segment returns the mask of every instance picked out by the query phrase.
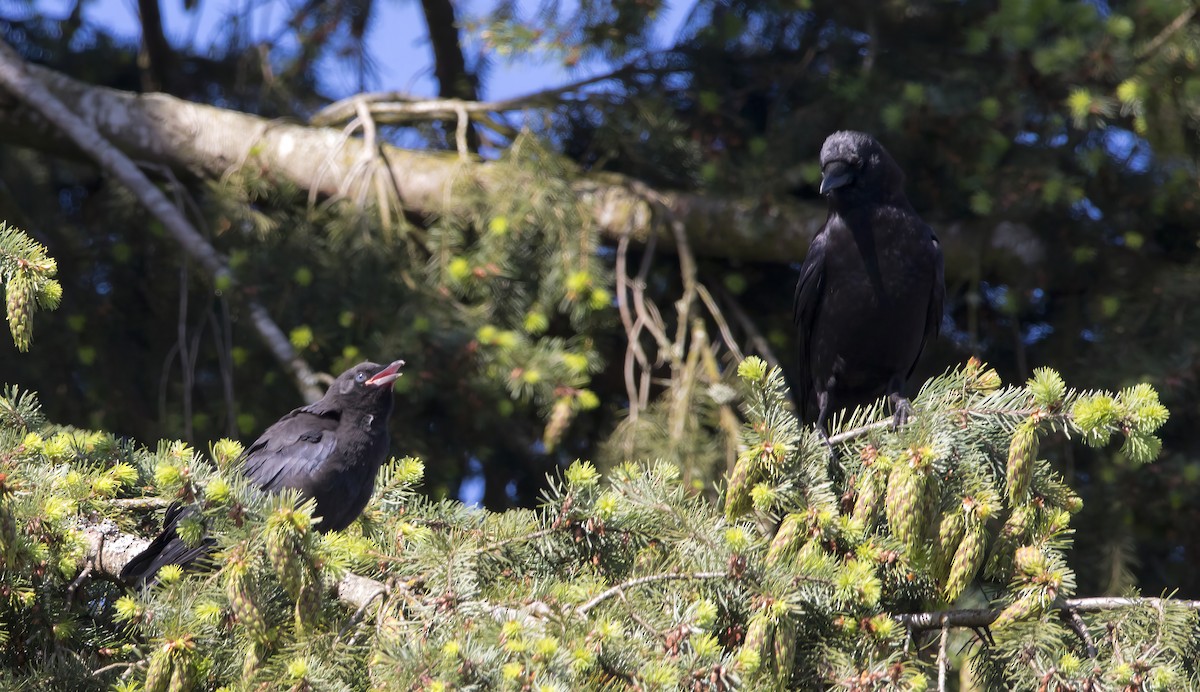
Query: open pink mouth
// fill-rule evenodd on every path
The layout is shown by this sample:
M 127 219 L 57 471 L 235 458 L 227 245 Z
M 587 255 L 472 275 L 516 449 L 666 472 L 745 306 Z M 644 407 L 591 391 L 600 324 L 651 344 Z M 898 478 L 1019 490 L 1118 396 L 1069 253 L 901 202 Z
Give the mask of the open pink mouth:
M 396 360 L 366 381 L 364 384 L 374 386 L 382 386 L 389 385 L 401 376 L 400 369 L 405 364 L 405 360 Z

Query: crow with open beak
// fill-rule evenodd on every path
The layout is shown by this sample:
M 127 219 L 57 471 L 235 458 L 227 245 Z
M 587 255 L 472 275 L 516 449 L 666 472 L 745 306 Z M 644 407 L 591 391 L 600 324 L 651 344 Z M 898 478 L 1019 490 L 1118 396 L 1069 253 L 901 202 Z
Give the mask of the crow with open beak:
M 393 407 L 392 386 L 405 362 L 399 359 L 386 366 L 364 361 L 338 376 L 321 400 L 289 412 L 264 432 L 242 455 L 242 473 L 267 493 L 293 489 L 316 502 L 317 530 L 324 532 L 345 529 L 359 516 L 370 498 L 378 470 L 387 458 L 388 444 L 387 423 Z M 121 571 L 121 579 L 134 586 L 150 582 L 161 567 L 168 564 L 186 565 L 208 554 L 215 542 L 207 537 L 196 547 L 188 547 L 175 531 L 180 521 L 196 512 L 193 508 L 177 503 L 167 509 L 162 533 Z

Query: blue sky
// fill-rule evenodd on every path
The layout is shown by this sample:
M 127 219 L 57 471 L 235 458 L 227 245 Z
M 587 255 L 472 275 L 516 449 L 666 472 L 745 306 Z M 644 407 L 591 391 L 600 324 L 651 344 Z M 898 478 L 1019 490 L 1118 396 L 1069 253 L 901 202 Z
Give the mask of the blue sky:
M 369 90 L 397 90 L 420 96 L 434 96 L 438 89 L 431 70 L 432 60 L 419 3 L 414 0 L 378 0 L 375 9 L 377 16 L 367 37 L 369 52 L 376 61 L 376 83 L 368 85 Z M 503 59 L 493 56 L 492 67 L 487 76 L 482 99 L 497 99 L 519 95 L 605 71 L 609 66 L 592 63 L 568 70 L 557 62 L 525 58 Z M 247 0 L 201 0 L 194 12 L 184 12 L 182 0 L 161 0 L 166 34 L 173 45 L 205 47 L 230 28 L 225 19 L 232 8 L 245 6 Z M 136 0 L 93 0 L 85 6 L 85 19 L 108 27 L 115 34 L 135 41 L 138 35 Z M 249 31 L 254 36 L 276 35 L 289 2 L 285 0 L 249 0 L 256 5 Z M 669 5 L 656 33 L 659 46 L 671 45 L 680 25 L 697 0 L 680 0 Z M 328 72 L 324 86 L 329 95 L 339 98 L 352 94 L 358 88 L 352 71 L 334 66 Z M 455 4 L 460 19 L 482 16 L 494 4 L 493 0 L 464 0 Z M 47 0 L 36 4 L 38 9 L 53 16 L 66 16 L 75 0 Z M 533 6 L 536 0 L 522 0 L 522 4 Z M 5 3 L 11 13 L 15 3 Z

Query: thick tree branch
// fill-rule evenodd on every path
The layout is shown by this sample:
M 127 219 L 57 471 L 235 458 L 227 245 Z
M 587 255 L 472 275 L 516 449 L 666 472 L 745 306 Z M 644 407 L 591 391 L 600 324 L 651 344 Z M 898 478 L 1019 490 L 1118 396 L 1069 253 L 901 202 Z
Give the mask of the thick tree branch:
M 48 121 L 104 170 L 125 185 L 145 208 L 158 219 L 190 258 L 199 263 L 214 283 L 234 283 L 229 268 L 213 246 L 196 230 L 179 209 L 154 185 L 128 156 L 112 144 L 90 124 L 76 115 L 78 111 L 62 103 L 27 67 L 17 53 L 7 44 L 0 42 L 0 83 L 8 92 Z M 255 329 L 279 362 L 289 370 L 303 396 L 309 401 L 315 401 L 322 395 L 314 372 L 295 352 L 285 334 L 271 318 L 263 306 L 254 299 L 243 296 L 243 300 L 249 310 Z M 108 112 L 109 117 L 119 114 Z
M 345 140 L 339 131 L 281 122 L 180 100 L 163 94 L 142 95 L 83 84 L 51 70 L 28 65 L 27 70 L 59 100 L 129 158 L 168 166 L 180 175 L 217 179 L 251 159 L 264 173 L 324 197 L 344 196 L 353 199 L 359 186 L 372 185 L 371 179 L 349 179 L 363 145 L 358 139 Z M 762 199 L 736 199 L 655 191 L 622 176 L 602 175 L 579 180 L 573 185 L 599 231 L 614 240 L 627 234 L 640 243 L 655 235 L 663 247 L 674 248 L 672 222 L 683 223 L 691 250 L 697 255 L 756 261 L 789 262 L 802 260 L 810 240 L 825 220 L 825 205 Z M 499 174 L 497 165 L 483 163 L 465 170 L 456 154 L 416 152 L 384 145 L 379 148 L 401 206 L 412 214 L 438 215 L 448 212 L 456 197 L 446 192 L 470 173 L 487 189 Z M 0 103 L 0 141 L 56 153 L 80 155 L 80 148 L 47 123 L 23 97 L 16 102 Z M 654 216 L 651 205 L 658 203 L 666 218 Z

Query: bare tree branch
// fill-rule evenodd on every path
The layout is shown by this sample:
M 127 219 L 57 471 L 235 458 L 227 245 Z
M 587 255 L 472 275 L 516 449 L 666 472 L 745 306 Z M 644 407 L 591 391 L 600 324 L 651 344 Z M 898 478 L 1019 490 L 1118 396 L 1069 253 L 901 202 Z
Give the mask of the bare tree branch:
M 27 68 L 18 54 L 7 44 L 0 42 L 0 83 L 9 93 L 50 122 L 102 168 L 128 188 L 145 208 L 159 220 L 189 257 L 198 262 L 215 284 L 233 284 L 233 278 L 224 260 L 184 216 L 177 206 L 170 201 L 123 152 L 108 142 L 103 135 L 68 108 Z M 302 395 L 310 402 L 321 397 L 314 372 L 295 352 L 286 336 L 259 302 L 247 296 L 242 296 L 256 330 L 278 361 L 288 369 Z
M 994 609 L 970 609 L 915 613 L 896 615 L 895 619 L 901 624 L 912 630 L 938 630 L 944 625 L 951 627 L 979 628 L 991 625 L 1003 610 L 1003 607 Z M 1200 600 L 1179 600 L 1160 598 L 1093 597 L 1093 598 L 1059 599 L 1051 607 L 1056 610 L 1078 613 L 1091 613 L 1150 605 L 1158 607 L 1171 606 L 1200 610 Z

